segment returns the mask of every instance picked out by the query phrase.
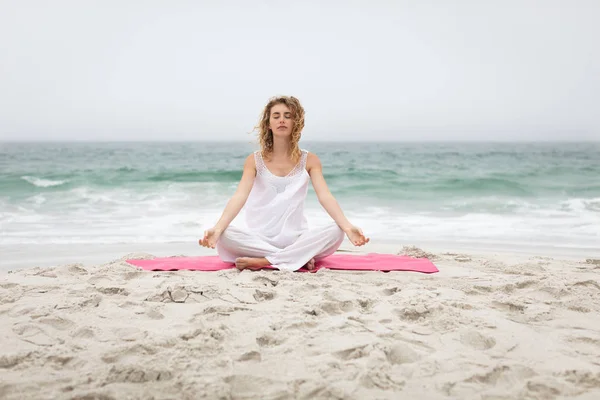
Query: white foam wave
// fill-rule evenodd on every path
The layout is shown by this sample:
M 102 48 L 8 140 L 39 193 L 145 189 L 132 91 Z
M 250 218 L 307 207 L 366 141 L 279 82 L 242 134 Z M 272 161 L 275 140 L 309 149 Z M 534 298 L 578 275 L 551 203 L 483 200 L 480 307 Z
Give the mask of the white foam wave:
M 37 187 L 44 187 L 42 188 L 50 187 L 59 186 L 64 184 L 68 182 L 68 180 L 52 180 L 39 178 L 31 176 L 22 176 L 21 179 L 22 179 L 33 185 Z
M 190 190 L 190 186 L 169 186 L 160 191 L 146 192 L 122 188 L 107 190 L 80 188 L 69 190 L 69 194 L 49 192 L 42 197 L 33 197 L 25 204 L 6 204 L 0 215 L 0 245 L 15 244 L 82 243 L 160 243 L 194 241 L 217 221 L 228 199 L 223 192 L 208 190 Z M 597 246 L 600 241 L 600 213 L 593 208 L 600 203 L 600 198 L 587 199 L 569 199 L 561 201 L 529 202 L 512 200 L 510 212 L 493 212 L 465 207 L 460 210 L 442 210 L 439 203 L 426 210 L 408 211 L 402 203 L 376 207 L 342 200 L 344 210 L 349 219 L 374 240 L 406 242 L 431 241 L 482 243 L 523 243 L 534 245 L 568 246 L 586 248 Z M 332 221 L 313 196 L 308 198 L 306 213 L 311 226 L 323 225 Z M 242 213 L 235 222 L 241 223 Z
M 568 211 L 591 211 L 600 212 L 600 198 L 583 199 L 581 198 L 573 198 L 565 201 L 561 203 L 561 209 Z
M 43 204 L 47 201 L 46 197 L 41 194 L 37 194 L 37 195 L 31 197 L 26 200 L 38 206 L 42 205 Z

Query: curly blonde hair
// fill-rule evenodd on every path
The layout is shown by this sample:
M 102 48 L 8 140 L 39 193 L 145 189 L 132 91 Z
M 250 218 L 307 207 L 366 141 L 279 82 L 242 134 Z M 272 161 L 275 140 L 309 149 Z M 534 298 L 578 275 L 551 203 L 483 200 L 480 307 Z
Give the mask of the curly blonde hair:
M 305 112 L 298 99 L 292 96 L 278 96 L 270 99 L 263 111 L 259 123 L 253 130 L 258 130 L 258 137 L 261 149 L 261 153 L 264 158 L 269 158 L 273 151 L 273 133 L 269 128 L 270 113 L 273 106 L 277 104 L 283 104 L 289 108 L 292 114 L 293 125 L 292 130 L 289 156 L 294 162 L 298 162 L 301 156 L 301 151 L 298 144 L 301 137 L 301 133 L 304 127 L 304 120 Z

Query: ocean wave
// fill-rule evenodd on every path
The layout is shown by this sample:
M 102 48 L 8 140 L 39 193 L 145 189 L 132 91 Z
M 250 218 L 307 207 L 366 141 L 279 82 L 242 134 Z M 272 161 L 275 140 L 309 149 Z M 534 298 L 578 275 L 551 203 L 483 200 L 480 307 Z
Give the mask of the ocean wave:
M 431 185 L 433 189 L 440 191 L 449 191 L 453 192 L 460 191 L 467 193 L 471 192 L 492 193 L 512 194 L 519 195 L 527 195 L 532 193 L 525 185 L 514 180 L 499 178 L 482 177 L 480 178 L 451 178 L 439 181 Z
M 561 209 L 567 211 L 585 211 L 600 212 L 600 197 L 598 198 L 593 198 L 589 199 L 581 198 L 574 198 L 566 200 L 561 203 Z
M 190 172 L 182 171 L 181 172 L 175 171 L 163 172 L 151 175 L 147 177 L 147 181 L 154 182 L 235 182 L 240 180 L 242 175 L 242 169 L 237 170 L 207 171 L 194 171 Z
M 576 246 L 583 248 L 594 248 L 600 236 L 598 225 L 600 214 L 574 213 L 568 215 L 537 213 L 502 215 L 483 212 L 472 212 L 450 215 L 427 212 L 410 212 L 389 207 L 369 207 L 365 208 L 345 208 L 350 219 L 374 239 L 394 240 L 399 243 L 418 240 L 460 241 L 472 243 L 484 242 L 493 243 L 525 243 L 533 245 Z M 0 215 L 0 223 L 4 228 L 0 237 L 0 244 L 49 243 L 128 243 L 194 241 L 207 228 L 213 225 L 219 218 L 222 208 L 203 209 L 176 206 L 171 202 L 166 202 L 152 207 L 141 207 L 136 204 L 122 205 L 105 209 L 97 208 L 92 213 L 85 209 L 71 209 L 66 215 L 62 214 L 65 209 L 42 213 L 37 210 L 16 209 Z M 319 226 L 330 222 L 330 218 L 321 208 L 309 207 L 306 212 L 310 226 Z
M 69 180 L 54 180 L 39 178 L 32 176 L 22 176 L 21 179 L 37 187 L 41 187 L 43 188 L 59 186 L 63 185 L 69 182 L 67 181 Z

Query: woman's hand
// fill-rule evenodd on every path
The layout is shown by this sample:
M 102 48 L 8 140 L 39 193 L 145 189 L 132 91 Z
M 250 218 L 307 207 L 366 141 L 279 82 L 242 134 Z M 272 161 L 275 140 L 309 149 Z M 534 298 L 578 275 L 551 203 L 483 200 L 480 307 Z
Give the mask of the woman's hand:
M 218 229 L 214 228 L 212 228 L 205 231 L 204 236 L 203 238 L 199 240 L 199 244 L 204 247 L 212 248 L 214 249 L 219 238 L 222 232 Z
M 365 237 L 361 229 L 355 226 L 351 226 L 351 227 L 347 229 L 344 231 L 346 234 L 351 243 L 356 246 L 361 246 L 369 242 L 369 238 Z

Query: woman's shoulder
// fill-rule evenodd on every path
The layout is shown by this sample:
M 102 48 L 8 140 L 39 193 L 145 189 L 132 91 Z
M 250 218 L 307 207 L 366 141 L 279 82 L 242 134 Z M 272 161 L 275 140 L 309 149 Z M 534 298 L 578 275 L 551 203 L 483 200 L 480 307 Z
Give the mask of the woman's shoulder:
M 314 153 L 306 151 L 306 165 L 309 170 L 313 167 L 320 167 L 321 163 L 319 157 Z
M 259 152 L 252 152 L 254 153 L 250 153 L 245 159 L 244 166 L 248 166 L 256 168 L 256 156 L 260 154 Z
M 300 150 L 303 156 L 308 157 L 316 157 L 316 154 L 306 149 L 302 148 Z
M 318 155 L 317 157 L 316 153 L 308 151 L 309 150 L 302 149 L 301 152 L 309 158 L 318 158 Z

